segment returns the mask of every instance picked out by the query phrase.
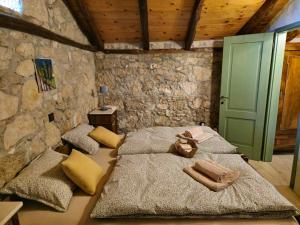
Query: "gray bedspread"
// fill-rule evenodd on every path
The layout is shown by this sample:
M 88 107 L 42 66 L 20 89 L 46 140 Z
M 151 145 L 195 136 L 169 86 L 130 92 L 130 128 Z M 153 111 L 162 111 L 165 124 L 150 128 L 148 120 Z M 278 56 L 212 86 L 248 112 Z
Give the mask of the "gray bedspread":
M 172 151 L 173 145 L 177 139 L 176 135 L 183 132 L 192 127 L 153 127 L 149 128 L 146 128 L 133 132 L 128 133 L 124 142 L 118 150 L 118 155 L 134 154 L 157 153 L 164 153 Z M 236 147 L 232 145 L 219 135 L 217 132 L 206 126 L 200 126 L 204 131 L 213 134 L 213 137 L 199 144 L 198 145 L 198 150 L 196 154 L 200 152 L 219 153 L 219 154 L 230 153 L 237 153 Z
M 179 217 L 191 217 L 208 218 L 213 217 L 256 218 L 260 217 L 283 218 L 292 216 L 295 212 L 294 206 L 289 202 L 267 181 L 258 174 L 255 170 L 242 160 L 240 156 L 236 154 L 199 154 L 191 159 L 183 158 L 169 153 L 163 154 L 148 154 L 126 155 L 120 156 L 115 168 L 109 180 L 105 186 L 101 196 L 91 214 L 91 218 L 150 217 L 158 217 L 162 218 Z M 239 170 L 241 174 L 240 178 L 232 185 L 220 192 L 214 192 L 197 182 L 181 170 L 186 166 L 191 165 L 198 159 L 205 159 L 209 158 L 233 170 Z

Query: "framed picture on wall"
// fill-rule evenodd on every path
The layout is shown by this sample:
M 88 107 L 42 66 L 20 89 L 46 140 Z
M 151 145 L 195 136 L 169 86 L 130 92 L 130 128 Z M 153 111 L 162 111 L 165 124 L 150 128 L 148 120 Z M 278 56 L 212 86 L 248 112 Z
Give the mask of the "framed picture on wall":
M 40 58 L 36 58 L 35 60 L 34 58 L 35 70 L 35 75 L 38 86 L 39 92 L 48 91 L 55 89 L 56 89 L 56 83 L 53 74 L 52 60 L 50 59 Z

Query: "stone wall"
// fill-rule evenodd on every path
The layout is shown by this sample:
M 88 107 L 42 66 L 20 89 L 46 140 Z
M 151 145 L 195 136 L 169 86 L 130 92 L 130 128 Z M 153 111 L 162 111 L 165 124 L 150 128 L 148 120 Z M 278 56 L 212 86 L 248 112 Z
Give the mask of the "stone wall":
M 219 92 L 221 69 L 221 61 L 222 53 L 220 50 L 212 48 L 204 48 L 194 52 L 170 53 L 158 53 L 131 55 L 121 54 L 102 54 L 98 53 L 95 58 L 96 62 L 96 81 L 97 87 L 104 84 L 110 88 L 109 94 L 106 98 L 107 103 L 117 105 L 119 109 L 119 127 L 121 131 L 131 131 L 139 128 L 159 125 L 168 126 L 177 126 L 195 124 L 203 121 L 213 127 L 217 126 L 219 102 Z
M 82 50 L 30 35 L 5 29 L 0 29 L 0 145 L 0 187 L 2 178 L 8 179 L 28 162 L 41 152 L 50 147 L 54 147 L 60 143 L 60 135 L 74 127 L 82 121 L 87 121 L 87 113 L 96 107 L 97 99 L 95 93 L 95 74 L 94 53 Z M 36 57 L 43 57 L 53 59 L 53 71 L 56 81 L 57 89 L 51 91 L 39 93 L 34 74 L 34 67 L 32 59 Z M 48 114 L 53 112 L 55 116 L 55 122 L 48 123 Z
M 40 153 L 49 148 L 54 148 L 60 144 L 62 134 L 83 122 L 87 122 L 87 113 L 96 107 L 97 101 L 95 86 L 95 72 L 94 53 L 86 51 L 28 34 L 6 29 L 0 28 L 0 187 L 7 181 L 14 177 L 17 172 Z M 51 30 L 83 43 L 87 43 L 85 36 L 81 33 L 68 10 L 61 0 L 25 0 L 24 5 L 24 14 L 22 18 L 43 26 Z M 53 59 L 53 73 L 55 77 L 57 89 L 51 91 L 39 93 L 34 74 L 34 65 L 32 59 L 41 57 Z M 55 119 L 51 124 L 48 119 L 48 113 L 54 113 Z
M 54 147 L 60 143 L 60 135 L 74 127 L 83 121 L 87 121 L 87 113 L 91 110 L 95 108 L 97 100 L 95 97 L 95 73 L 94 54 L 90 52 L 68 46 L 22 33 L 4 29 L 0 29 L 0 36 L 0 131 L 0 187 L 1 185 L 1 177 L 5 176 L 7 180 L 28 162 L 41 152 L 50 147 Z M 53 59 L 53 71 L 56 81 L 57 89 L 51 91 L 39 93 L 34 75 L 34 67 L 32 59 L 36 57 L 43 57 Z M 48 123 L 48 114 L 53 112 L 55 116 L 55 122 Z
M 75 21 L 68 9 L 65 5 L 62 0 L 23 0 L 23 11 L 22 16 L 15 12 L 6 8 L 0 6 L 0 11 L 16 16 L 20 16 L 25 20 L 41 26 L 61 35 L 62 35 L 76 41 L 84 44 L 88 44 L 87 38 L 82 34 Z

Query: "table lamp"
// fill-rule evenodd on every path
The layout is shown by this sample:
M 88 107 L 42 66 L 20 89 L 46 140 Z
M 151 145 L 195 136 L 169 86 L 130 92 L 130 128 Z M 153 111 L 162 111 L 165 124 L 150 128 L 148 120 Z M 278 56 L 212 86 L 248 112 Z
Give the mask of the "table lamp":
M 104 101 L 105 99 L 105 94 L 109 93 L 108 92 L 108 87 L 104 85 L 102 87 L 101 85 L 99 91 L 102 97 L 102 103 L 100 109 L 100 110 L 104 111 L 110 109 L 110 107 L 106 106 Z

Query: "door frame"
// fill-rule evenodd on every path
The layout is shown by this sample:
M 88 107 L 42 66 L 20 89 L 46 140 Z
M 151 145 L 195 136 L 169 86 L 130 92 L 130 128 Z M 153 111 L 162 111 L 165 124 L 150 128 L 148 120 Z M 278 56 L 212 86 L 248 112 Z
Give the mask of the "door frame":
M 267 111 L 265 123 L 265 131 L 263 144 L 262 155 L 262 161 L 272 161 L 273 151 L 274 147 L 276 130 L 278 110 L 279 98 L 283 64 L 285 47 L 286 43 L 286 32 L 282 33 L 275 33 L 274 39 L 274 43 L 273 54 L 271 65 L 271 71 L 269 83 L 269 90 L 267 104 Z
M 292 23 L 278 28 L 273 32 L 278 33 L 279 33 L 291 31 L 297 29 L 299 29 L 300 27 L 300 21 L 299 21 Z
M 271 73 L 269 85 L 269 94 L 268 99 L 267 112 L 265 124 L 265 129 L 263 147 L 262 154 L 263 152 L 262 159 L 264 161 L 272 161 L 273 152 L 274 148 L 276 131 L 278 111 L 280 90 L 280 86 L 282 77 L 282 73 L 286 40 L 287 31 L 291 31 L 300 28 L 300 21 L 280 27 L 275 30 L 273 54 L 272 53 Z
M 290 182 L 290 186 L 293 190 L 296 182 L 297 166 L 299 158 L 300 139 L 300 114 L 298 117 L 298 126 L 296 138 L 296 145 L 294 155 L 292 170 Z

